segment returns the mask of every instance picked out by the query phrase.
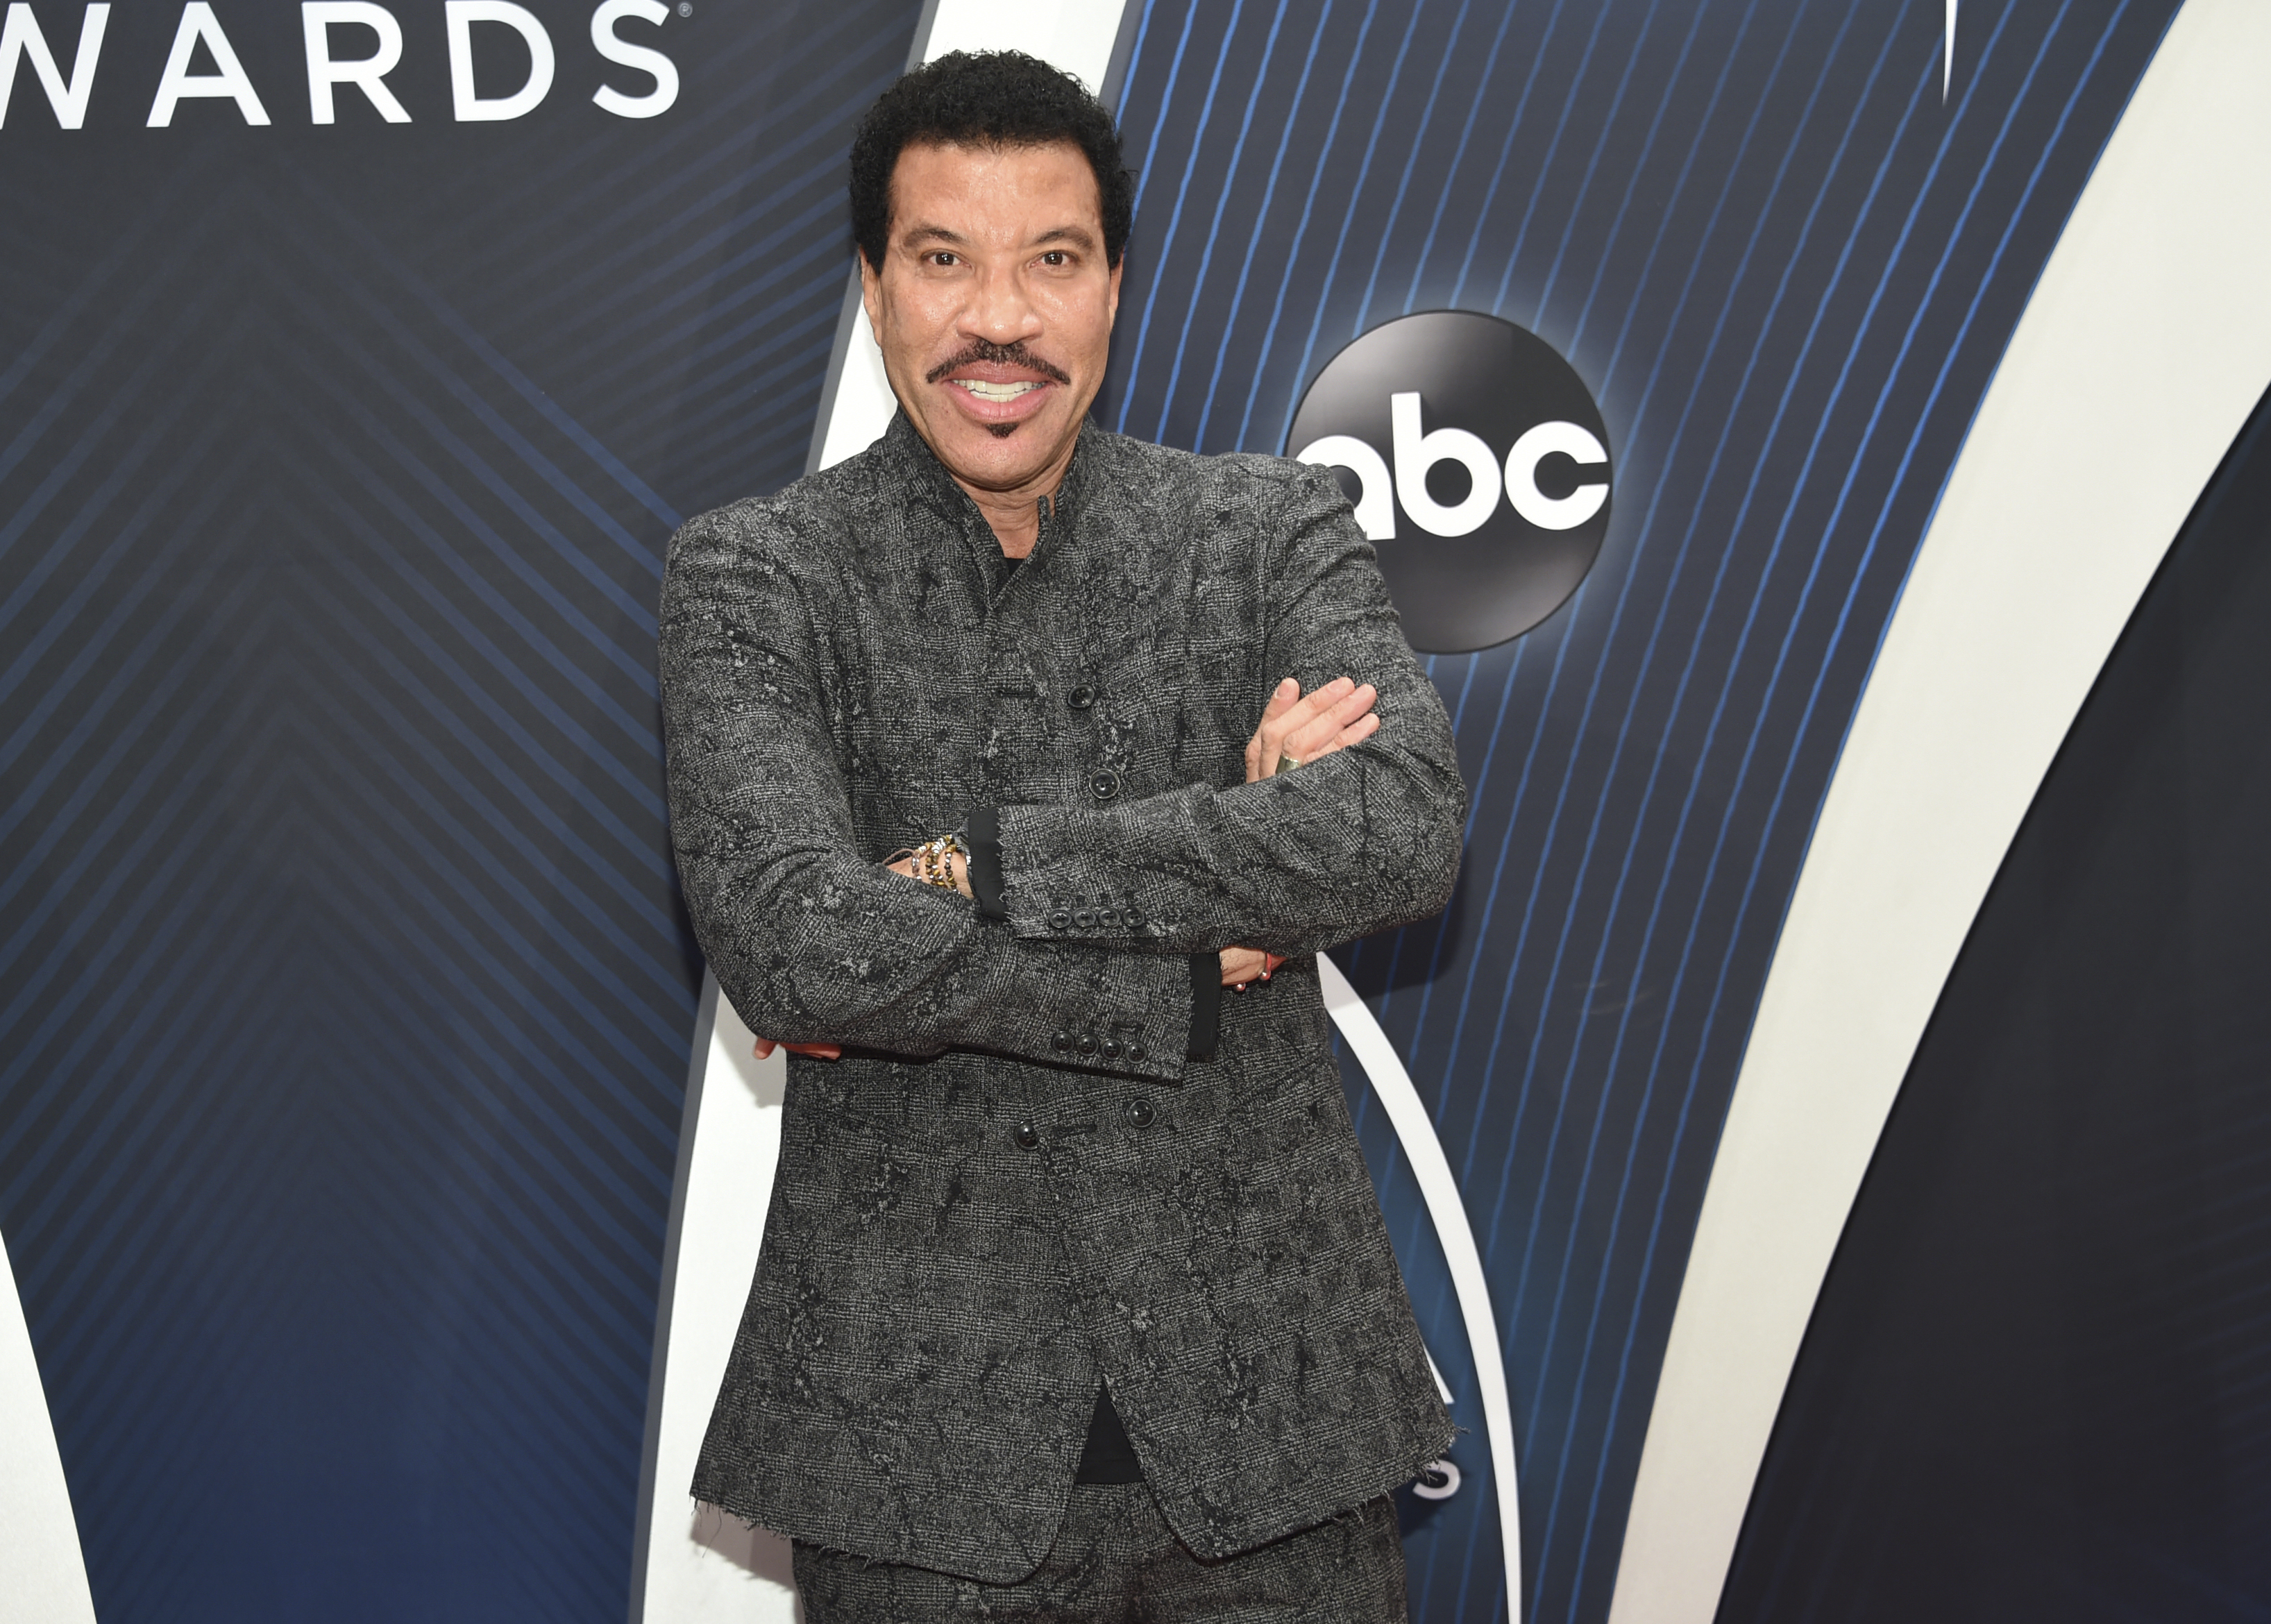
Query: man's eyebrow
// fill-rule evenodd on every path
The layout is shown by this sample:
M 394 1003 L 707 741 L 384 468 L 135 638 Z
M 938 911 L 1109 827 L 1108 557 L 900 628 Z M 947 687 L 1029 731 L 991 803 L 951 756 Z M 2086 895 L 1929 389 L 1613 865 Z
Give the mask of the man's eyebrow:
M 899 239 L 904 247 L 935 246 L 966 247 L 970 240 L 966 236 L 942 225 L 925 222 L 909 226 Z M 1044 230 L 1030 241 L 1031 248 L 1062 243 L 1093 251 L 1098 241 L 1094 232 L 1078 224 L 1063 224 Z

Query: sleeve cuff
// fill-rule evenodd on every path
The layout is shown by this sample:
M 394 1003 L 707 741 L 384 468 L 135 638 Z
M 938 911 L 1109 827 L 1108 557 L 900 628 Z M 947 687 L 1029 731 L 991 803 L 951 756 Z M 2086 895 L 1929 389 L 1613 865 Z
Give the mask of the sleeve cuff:
M 1192 996 L 1192 1009 L 1186 1058 L 1195 1061 L 1211 1061 L 1217 1048 L 1221 994 L 1219 955 L 1210 951 L 1189 955 Z
M 1004 905 L 999 810 L 993 806 L 975 808 L 969 815 L 967 873 L 979 915 L 992 920 L 1007 920 L 1008 914 Z

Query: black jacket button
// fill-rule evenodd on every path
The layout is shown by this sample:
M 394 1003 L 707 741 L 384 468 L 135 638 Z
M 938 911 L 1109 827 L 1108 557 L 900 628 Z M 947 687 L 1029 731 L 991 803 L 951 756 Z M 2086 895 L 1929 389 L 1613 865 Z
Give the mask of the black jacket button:
M 1148 1049 L 1141 1041 L 1133 1041 L 1128 1046 L 1127 1052 L 1128 1057 L 1131 1061 L 1140 1062 L 1148 1057 Z
M 1114 770 L 1100 769 L 1091 774 L 1089 786 L 1093 797 L 1099 801 L 1109 801 L 1116 797 L 1120 786 L 1120 776 Z
M 1148 1100 L 1139 1098 L 1128 1100 L 1123 1108 L 1125 1119 L 1131 1127 L 1140 1129 L 1149 1128 L 1156 1119 L 1156 1111 Z
M 1053 1049 L 1061 1052 L 1068 1051 L 1072 1047 L 1073 1041 L 1069 1033 L 1060 1029 L 1052 1035 L 1051 1043 Z
M 1084 1034 L 1077 1041 L 1078 1051 L 1084 1055 L 1095 1054 L 1098 1047 L 1097 1042 L 1093 1036 Z
M 1083 908 L 1072 914 L 1073 923 L 1082 929 L 1086 930 L 1093 928 L 1097 921 L 1097 916 L 1092 910 Z
M 1128 928 L 1133 929 L 1140 927 L 1143 921 L 1142 914 L 1135 905 L 1129 904 L 1122 912 L 1121 917 Z
M 1037 1149 L 1040 1143 L 1040 1136 L 1037 1129 L 1029 1123 L 1018 1125 L 1014 1133 L 1014 1141 L 1019 1148 L 1029 1151 Z
M 1120 924 L 1120 916 L 1116 911 L 1108 907 L 1098 910 L 1098 923 L 1106 929 L 1115 928 Z
M 1103 1058 L 1109 1060 L 1117 1059 L 1121 1053 L 1121 1046 L 1115 1039 L 1106 1038 L 1100 1044 L 1100 1053 Z
M 1095 687 L 1083 682 L 1073 687 L 1066 697 L 1068 708 L 1077 711 L 1086 710 L 1093 706 L 1097 697 Z
M 1052 911 L 1047 917 L 1047 924 L 1051 929 L 1060 931 L 1068 930 L 1073 923 L 1073 914 L 1068 909 L 1059 908 Z

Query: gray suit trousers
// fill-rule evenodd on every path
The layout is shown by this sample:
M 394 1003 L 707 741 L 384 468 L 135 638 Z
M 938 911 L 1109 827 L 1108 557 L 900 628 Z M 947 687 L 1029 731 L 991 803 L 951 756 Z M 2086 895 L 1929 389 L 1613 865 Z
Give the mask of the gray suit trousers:
M 972 1619 L 1048 1620 L 1053 1624 L 1195 1624 L 1206 1620 L 1246 1624 L 1404 1624 L 1408 1618 L 1404 1565 L 1393 1498 L 1384 1495 L 1335 1518 L 1240 1554 L 1212 1560 L 1199 1559 L 1176 1538 L 1144 1485 L 1076 1486 L 1056 1544 L 1039 1569 L 1021 1581 L 998 1585 L 798 1544 L 793 1550 L 804 1624 L 918 1624 Z

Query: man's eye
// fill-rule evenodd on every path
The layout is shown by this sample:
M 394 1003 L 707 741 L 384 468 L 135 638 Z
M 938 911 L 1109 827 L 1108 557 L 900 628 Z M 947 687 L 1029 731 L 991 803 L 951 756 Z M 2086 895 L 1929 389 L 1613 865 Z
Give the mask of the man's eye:
M 942 267 L 948 267 L 957 263 L 957 256 L 949 251 L 940 250 L 933 253 L 930 257 L 932 263 Z
M 1041 257 L 1042 263 L 1051 266 L 1061 266 L 1068 263 L 1067 255 L 1061 250 L 1047 250 Z

